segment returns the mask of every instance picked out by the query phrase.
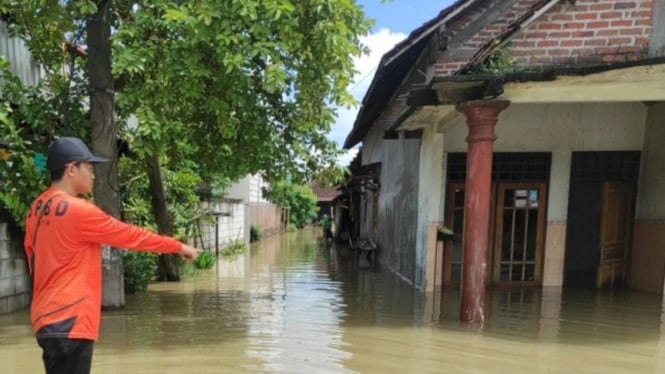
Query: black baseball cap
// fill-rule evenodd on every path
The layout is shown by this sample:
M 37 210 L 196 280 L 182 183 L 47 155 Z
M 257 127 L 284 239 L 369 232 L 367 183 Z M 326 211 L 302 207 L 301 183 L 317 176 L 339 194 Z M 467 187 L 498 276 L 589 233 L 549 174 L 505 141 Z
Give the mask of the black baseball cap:
M 64 137 L 56 140 L 49 146 L 47 158 L 47 166 L 49 170 L 56 171 L 64 168 L 68 163 L 75 162 L 82 162 L 101 163 L 110 161 L 107 158 L 99 157 L 92 154 L 92 153 L 81 139 L 74 137 Z

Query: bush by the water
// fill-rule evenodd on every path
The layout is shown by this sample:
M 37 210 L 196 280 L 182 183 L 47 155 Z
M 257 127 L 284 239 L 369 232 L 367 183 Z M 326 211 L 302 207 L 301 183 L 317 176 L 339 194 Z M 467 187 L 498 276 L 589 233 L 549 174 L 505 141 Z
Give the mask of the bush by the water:
M 311 187 L 306 185 L 299 185 L 284 181 L 273 184 L 265 193 L 265 197 L 271 202 L 283 208 L 289 208 L 289 223 L 294 224 L 297 228 L 301 228 L 310 223 L 316 217 L 318 209 L 317 202 L 317 198 Z
M 297 226 L 295 224 L 291 223 L 290 222 L 287 226 L 286 231 L 289 232 L 293 232 L 297 231 Z
M 261 240 L 262 238 L 262 234 L 261 229 L 259 226 L 251 225 L 250 228 L 250 242 L 256 242 Z
M 222 249 L 221 254 L 225 257 L 234 257 L 241 254 L 245 253 L 247 250 L 247 246 L 243 243 L 237 241 L 235 242 L 234 242 Z
M 194 264 L 197 269 L 210 269 L 214 264 L 216 260 L 215 255 L 210 252 L 205 251 L 201 253 L 200 253 L 198 257 L 194 260 Z
M 150 281 L 154 278 L 155 272 L 157 269 L 157 255 L 149 252 L 143 252 L 125 251 L 123 254 L 124 280 L 124 284 L 125 292 L 131 294 L 144 292 L 147 288 Z

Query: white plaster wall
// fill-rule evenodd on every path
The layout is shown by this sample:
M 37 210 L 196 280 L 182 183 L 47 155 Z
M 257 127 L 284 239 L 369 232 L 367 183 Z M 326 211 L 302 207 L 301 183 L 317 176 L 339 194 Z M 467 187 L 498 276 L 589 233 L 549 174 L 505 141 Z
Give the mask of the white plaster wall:
M 227 200 L 225 201 L 210 201 L 202 203 L 204 209 L 224 214 L 219 217 L 219 226 L 217 226 L 214 220 L 212 222 L 203 224 L 201 226 L 205 248 L 210 249 L 214 251 L 215 241 L 215 231 L 217 228 L 219 235 L 218 242 L 221 250 L 224 246 L 235 241 L 245 242 L 245 213 L 246 211 L 244 202 Z
M 424 285 L 426 262 L 427 240 L 428 228 L 431 223 L 439 222 L 443 220 L 443 207 L 442 203 L 444 190 L 443 185 L 443 170 L 442 166 L 443 154 L 443 134 L 436 132 L 435 126 L 428 126 L 423 132 L 420 154 L 420 165 L 418 191 L 418 215 L 417 232 L 416 255 L 416 284 Z
M 265 199 L 263 197 L 262 189 L 268 187 L 268 183 L 264 181 L 260 175 L 253 175 L 249 177 L 249 184 L 248 188 L 249 190 L 248 203 L 267 203 L 269 202 Z
M 496 129 L 497 139 L 494 145 L 494 152 L 552 152 L 548 207 L 548 222 L 562 222 L 566 221 L 572 151 L 601 151 L 642 150 L 647 110 L 642 103 L 576 103 L 574 104 L 513 104 L 500 115 Z M 453 123 L 445 124 L 445 152 L 467 152 L 466 136 L 468 132 L 464 117 L 459 116 Z
M 225 197 L 229 199 L 233 199 L 245 201 L 245 202 L 249 200 L 249 195 L 250 176 L 248 175 L 239 180 L 229 187 L 225 193 Z
M 232 185 L 226 192 L 225 197 L 231 199 L 241 200 L 248 203 L 267 203 L 268 201 L 263 198 L 262 188 L 268 187 L 268 183 L 264 181 L 260 175 L 257 174 L 253 175 L 247 175 Z

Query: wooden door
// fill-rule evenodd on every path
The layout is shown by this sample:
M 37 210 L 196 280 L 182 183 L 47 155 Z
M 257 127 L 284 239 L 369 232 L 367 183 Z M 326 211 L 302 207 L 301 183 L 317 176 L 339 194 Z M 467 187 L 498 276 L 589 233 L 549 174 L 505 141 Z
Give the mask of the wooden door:
M 603 288 L 607 287 L 611 288 L 623 286 L 628 274 L 630 247 L 632 236 L 632 223 L 633 188 L 631 183 L 623 182 L 604 182 L 602 189 L 600 238 L 600 261 L 597 273 L 597 288 Z
M 464 200 L 465 196 L 464 183 L 450 183 L 447 188 L 446 215 L 444 222 L 445 226 L 453 230 L 454 234 L 454 238 L 444 242 L 443 271 L 443 284 L 448 286 L 453 285 L 458 285 L 461 281 L 462 267 L 463 245 L 462 241 L 463 235 L 464 209 Z
M 497 186 L 497 203 L 495 217 L 495 225 L 493 273 L 492 279 L 495 284 L 511 286 L 526 286 L 540 284 L 542 277 L 542 263 L 544 240 L 546 201 L 546 183 L 502 183 Z
M 444 241 L 443 268 L 443 282 L 444 286 L 457 286 L 461 283 L 463 263 L 463 244 L 464 222 L 465 183 L 449 183 L 447 188 L 446 205 L 446 214 L 444 222 L 445 226 L 452 229 L 454 233 L 454 239 Z M 495 210 L 495 183 L 492 187 L 490 206 L 490 214 L 493 218 Z M 492 249 L 493 219 L 490 222 L 490 233 L 488 241 Z M 490 268 L 492 259 L 492 251 L 488 250 L 487 260 L 486 258 L 488 268 Z M 487 281 L 491 280 L 489 272 L 487 275 Z

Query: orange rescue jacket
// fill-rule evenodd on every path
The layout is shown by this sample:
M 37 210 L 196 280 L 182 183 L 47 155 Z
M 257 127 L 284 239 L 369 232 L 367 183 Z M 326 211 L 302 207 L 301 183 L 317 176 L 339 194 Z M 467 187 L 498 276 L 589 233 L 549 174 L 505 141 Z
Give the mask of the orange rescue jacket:
M 181 243 L 172 238 L 161 236 L 117 220 L 86 200 L 72 196 L 52 187 L 39 196 L 33 203 L 26 219 L 25 251 L 33 279 L 33 291 L 31 309 L 31 318 L 33 330 L 38 338 L 63 338 L 96 340 L 98 336 L 101 310 L 102 277 L 101 244 L 107 244 L 115 247 L 164 253 L 178 253 L 181 248 Z M 40 211 L 43 211 L 37 231 L 36 242 L 33 242 Z

